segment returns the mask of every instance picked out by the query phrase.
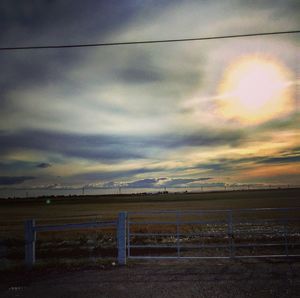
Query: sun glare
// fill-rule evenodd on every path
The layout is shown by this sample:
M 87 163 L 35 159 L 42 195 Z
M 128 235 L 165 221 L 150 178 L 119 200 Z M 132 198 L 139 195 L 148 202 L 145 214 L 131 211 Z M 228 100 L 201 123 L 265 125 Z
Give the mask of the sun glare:
M 270 57 L 256 56 L 253 55 L 240 58 L 231 64 L 225 71 L 218 89 L 217 103 L 219 110 L 224 117 L 230 119 L 237 120 L 242 123 L 247 124 L 258 124 L 272 119 L 273 118 L 286 115 L 293 110 L 293 98 L 292 73 L 282 64 L 278 61 Z

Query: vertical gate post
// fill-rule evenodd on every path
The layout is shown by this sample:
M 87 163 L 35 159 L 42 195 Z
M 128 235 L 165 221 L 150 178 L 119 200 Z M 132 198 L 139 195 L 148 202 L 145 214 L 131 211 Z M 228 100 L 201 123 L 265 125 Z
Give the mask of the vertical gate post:
M 118 264 L 122 265 L 126 265 L 126 226 L 127 212 L 121 212 L 118 215 L 117 230 L 117 234 L 118 254 Z
M 180 258 L 180 229 L 179 231 L 180 227 L 179 224 L 180 216 L 179 218 L 180 214 L 177 210 L 176 215 L 176 239 L 177 253 L 177 257 Z
M 35 225 L 35 221 L 36 220 L 33 219 L 25 221 L 25 263 L 28 268 L 30 268 L 34 265 L 35 261 L 35 246 L 36 236 Z
M 234 239 L 233 222 L 233 217 L 232 210 L 229 210 L 228 213 L 228 233 L 230 249 L 230 257 L 233 258 L 234 258 L 235 254 L 235 249 L 234 244 L 235 246 Z
M 288 233 L 287 228 L 288 230 L 287 221 L 287 215 L 288 214 L 284 213 L 283 224 L 284 240 L 285 254 L 287 258 L 289 254 L 288 241 Z

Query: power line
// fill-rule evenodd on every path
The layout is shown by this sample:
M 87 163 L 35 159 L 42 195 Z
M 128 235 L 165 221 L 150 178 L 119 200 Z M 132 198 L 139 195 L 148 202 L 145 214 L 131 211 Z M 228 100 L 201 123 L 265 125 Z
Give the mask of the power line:
M 5 47 L 0 47 L 0 51 L 19 50 L 26 50 L 49 49 L 57 49 L 62 48 L 60 49 L 72 48 L 95 47 L 113 46 L 130 45 L 145 44 L 168 43 L 183 42 L 200 41 L 222 39 L 236 38 L 249 37 L 260 36 L 289 34 L 293 34 L 300 33 L 300 30 L 296 30 L 292 31 L 281 31 L 269 32 L 253 33 L 232 35 L 214 36 L 207 37 L 189 38 L 175 39 L 153 40 L 149 40 L 121 42 L 101 43 L 78 44 L 56 45 L 49 45 L 27 46 Z

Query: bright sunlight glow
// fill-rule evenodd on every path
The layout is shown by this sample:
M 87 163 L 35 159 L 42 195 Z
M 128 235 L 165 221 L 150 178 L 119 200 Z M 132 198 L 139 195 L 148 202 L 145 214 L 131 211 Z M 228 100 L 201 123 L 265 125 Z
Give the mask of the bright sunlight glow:
M 244 56 L 238 59 L 230 65 L 225 71 L 218 89 L 217 103 L 219 110 L 224 117 L 228 119 L 238 120 L 240 123 L 249 124 L 258 124 L 273 119 L 273 118 L 286 115 L 293 110 L 293 86 L 292 81 L 293 75 L 283 64 L 273 58 L 253 55 L 249 56 Z

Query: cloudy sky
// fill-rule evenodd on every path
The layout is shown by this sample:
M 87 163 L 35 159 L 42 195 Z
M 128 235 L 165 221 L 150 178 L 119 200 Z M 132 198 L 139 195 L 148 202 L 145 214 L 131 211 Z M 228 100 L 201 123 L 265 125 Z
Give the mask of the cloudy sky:
M 0 188 L 114 187 L 121 185 L 131 187 L 192 187 L 229 184 L 300 184 L 299 48 L 300 34 L 280 35 L 174 43 L 114 46 L 110 47 L 5 51 L 0 52 Z M 0 4 L 0 47 L 108 42 L 189 38 L 263 32 L 300 30 L 300 4 L 298 0 L 274 1 L 251 1 L 235 0 L 213 1 L 140 0 L 82 1 L 26 1 L 2 0 Z

